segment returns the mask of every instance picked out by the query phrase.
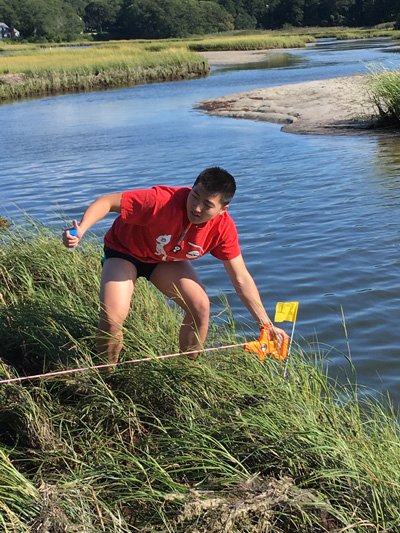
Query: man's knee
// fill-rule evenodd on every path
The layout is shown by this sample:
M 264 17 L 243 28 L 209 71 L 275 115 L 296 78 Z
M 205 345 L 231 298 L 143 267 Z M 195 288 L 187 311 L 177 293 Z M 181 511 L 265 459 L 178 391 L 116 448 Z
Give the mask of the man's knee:
M 201 324 L 208 323 L 209 319 L 210 311 L 210 300 L 206 294 L 197 300 L 196 301 L 191 312 L 195 320 L 199 325 Z
M 107 312 L 102 308 L 100 315 L 98 327 L 98 330 L 101 331 L 112 334 L 121 331 L 123 326 L 124 318 L 117 314 Z

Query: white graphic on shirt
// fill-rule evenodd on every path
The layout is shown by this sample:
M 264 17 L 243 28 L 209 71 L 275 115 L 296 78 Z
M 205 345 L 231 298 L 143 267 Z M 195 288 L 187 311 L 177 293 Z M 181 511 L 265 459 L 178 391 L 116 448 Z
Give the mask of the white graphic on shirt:
M 168 244 L 169 243 L 171 239 L 171 235 L 160 235 L 160 236 L 156 238 L 156 249 L 155 254 L 158 255 L 162 255 L 162 260 L 165 262 L 168 256 L 164 248 L 164 246 Z
M 186 257 L 190 259 L 193 259 L 200 256 L 204 254 L 204 249 L 199 245 L 189 242 L 188 244 L 193 247 L 198 248 L 202 251 L 195 250 L 191 251 L 186 254 Z
M 200 252 L 196 250 L 195 250 L 187 253 L 186 256 L 189 259 L 193 259 L 200 256 Z

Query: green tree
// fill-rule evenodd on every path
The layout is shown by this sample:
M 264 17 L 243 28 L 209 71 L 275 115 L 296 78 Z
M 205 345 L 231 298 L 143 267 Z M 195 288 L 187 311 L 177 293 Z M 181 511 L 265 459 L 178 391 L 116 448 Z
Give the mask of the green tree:
M 354 0 L 321 0 L 319 4 L 319 11 L 320 25 L 325 26 L 330 26 L 351 25 L 352 11 Z
M 167 21 L 164 20 L 165 13 L 161 6 L 150 0 L 133 0 L 126 3 L 122 11 L 123 35 L 128 38 L 161 38 L 167 35 L 169 31 Z
M 63 3 L 68 5 L 81 17 L 83 16 L 85 11 L 85 7 L 90 3 L 90 0 L 63 0 Z
M 106 32 L 128 38 L 156 38 L 179 37 L 237 29 L 278 28 L 286 24 L 297 26 L 329 26 L 333 25 L 368 26 L 383 22 L 395 21 L 400 28 L 400 0 L 0 0 L 0 21 L 19 30 L 23 38 L 35 40 L 52 41 L 70 40 L 77 37 L 85 29 L 101 33 Z
M 393 4 L 393 19 L 395 22 L 395 27 L 396 29 L 400 29 L 400 0 L 395 0 Z
M 13 25 L 17 20 L 17 16 L 14 5 L 8 1 L 4 0 L 0 0 L 0 22 L 3 22 L 9 26 Z
M 201 33 L 212 33 L 233 30 L 234 28 L 234 20 L 231 14 L 225 10 L 225 9 L 214 1 L 204 0 L 199 1 L 200 10 L 199 15 L 203 30 Z
M 237 12 L 235 0 L 217 0 L 218 4 L 222 7 L 229 13 L 234 17 L 235 17 Z
M 268 9 L 268 0 L 217 0 L 220 6 L 233 16 L 235 29 L 252 29 L 265 27 L 266 21 L 266 16 Z
M 22 37 L 27 39 L 57 41 L 68 40 L 75 38 L 84 29 L 84 25 L 71 5 L 65 3 L 61 0 L 2 0 L 2 4 L 0 4 L 0 17 L 5 18 L 7 24 L 16 28 L 20 31 Z M 5 11 L 3 15 L 3 8 Z
M 257 22 L 256 18 L 244 11 L 241 11 L 236 15 L 235 20 L 235 29 L 239 30 L 244 29 L 255 29 L 257 25 Z
M 281 0 L 278 4 L 274 10 L 274 15 L 276 27 L 281 27 L 285 24 L 287 24 L 298 27 L 302 25 L 304 16 L 304 0 Z
M 400 16 L 399 9 L 399 0 L 355 0 L 356 4 L 354 8 L 354 25 L 375 25 L 384 22 L 395 21 Z
M 242 0 L 242 5 L 241 7 L 242 11 L 248 13 L 250 16 L 255 18 L 257 22 L 257 26 L 259 26 L 265 14 L 266 10 L 266 6 L 268 2 L 265 0 Z
M 400 20 L 400 0 L 394 0 L 393 5 L 393 12 L 394 20 Z
M 154 38 L 185 37 L 189 35 L 208 33 L 232 28 L 232 19 L 222 7 L 211 1 L 187 0 L 126 0 L 121 15 L 123 30 L 123 35 L 127 38 Z
M 305 0 L 303 10 L 303 26 L 317 26 L 321 25 L 320 17 L 319 12 L 319 6 L 320 0 Z
M 87 31 L 94 31 L 101 33 L 104 31 L 108 31 L 114 28 L 121 8 L 121 4 L 119 0 L 94 0 L 86 5 L 84 12 L 83 19 L 86 25 Z

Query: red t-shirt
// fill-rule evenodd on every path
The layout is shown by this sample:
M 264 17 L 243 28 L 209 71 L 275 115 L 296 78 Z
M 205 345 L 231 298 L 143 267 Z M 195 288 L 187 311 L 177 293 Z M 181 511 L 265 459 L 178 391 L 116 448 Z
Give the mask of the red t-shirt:
M 191 189 L 187 187 L 178 188 L 163 186 L 156 186 L 150 189 L 142 189 L 123 192 L 121 206 L 121 214 L 117 217 L 112 226 L 106 234 L 104 241 L 106 246 L 114 250 L 130 255 L 146 263 L 169 261 L 192 260 L 209 252 L 219 260 L 230 260 L 241 254 L 239 244 L 237 230 L 233 220 L 226 211 L 207 222 L 199 225 L 191 224 L 186 234 L 185 231 L 190 224 L 187 214 L 186 206 L 187 198 Z

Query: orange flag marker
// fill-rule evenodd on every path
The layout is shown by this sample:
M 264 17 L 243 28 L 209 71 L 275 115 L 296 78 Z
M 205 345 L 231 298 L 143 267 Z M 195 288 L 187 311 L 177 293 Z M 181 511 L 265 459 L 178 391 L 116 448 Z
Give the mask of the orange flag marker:
M 276 341 L 273 337 L 272 329 L 261 327 L 261 337 L 257 340 L 248 342 L 245 346 L 245 351 L 251 352 L 256 354 L 262 363 L 267 355 L 272 355 L 275 359 L 282 360 L 286 359 L 288 351 L 288 340 L 284 341 L 278 351 L 278 349 Z
M 248 342 L 244 347 L 245 351 L 255 353 L 261 362 L 263 362 L 266 356 L 270 354 L 277 360 L 285 360 L 289 354 L 293 337 L 299 302 L 278 302 L 276 306 L 275 322 L 289 321 L 293 323 L 292 333 L 290 339 L 290 345 L 288 337 L 279 347 L 279 344 L 274 336 L 272 327 L 260 327 L 261 334 L 258 340 Z

